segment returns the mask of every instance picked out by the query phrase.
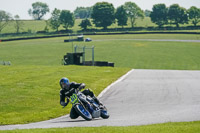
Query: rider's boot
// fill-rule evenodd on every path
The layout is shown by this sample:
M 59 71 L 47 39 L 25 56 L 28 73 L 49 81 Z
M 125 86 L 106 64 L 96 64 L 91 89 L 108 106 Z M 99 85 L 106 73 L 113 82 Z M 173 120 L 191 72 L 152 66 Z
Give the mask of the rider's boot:
M 101 103 L 99 99 L 97 99 L 94 95 L 93 98 L 96 103 L 100 105 L 100 108 L 103 108 L 103 104 Z

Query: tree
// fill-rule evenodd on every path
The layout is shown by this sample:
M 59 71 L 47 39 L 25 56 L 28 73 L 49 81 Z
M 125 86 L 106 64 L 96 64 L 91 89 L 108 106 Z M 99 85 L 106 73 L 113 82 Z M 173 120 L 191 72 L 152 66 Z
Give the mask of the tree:
M 73 13 L 72 13 L 68 10 L 62 10 L 60 15 L 60 19 L 59 17 L 61 23 L 66 30 L 68 30 L 69 27 L 73 27 L 74 25 L 75 20 L 74 17 Z
M 111 25 L 115 20 L 115 16 L 114 11 L 115 11 L 114 7 L 111 3 L 105 2 L 100 2 L 96 3 L 93 7 L 93 11 L 91 15 L 91 16 L 93 20 L 93 22 L 96 26 L 97 27 L 103 27 L 104 29 L 108 29 L 106 28 Z
M 193 26 L 197 26 L 197 25 L 200 21 L 200 8 L 198 8 L 194 6 L 193 6 L 188 10 L 189 18 L 190 19 L 191 19 L 193 24 L 195 25 Z
M 0 10 L 0 34 L 4 27 L 5 28 L 7 26 L 12 18 L 10 14 L 2 10 Z
M 118 7 L 116 11 L 115 16 L 117 20 L 119 26 L 122 26 L 122 29 L 124 25 L 127 25 L 127 22 L 128 18 L 126 13 L 126 9 L 125 11 L 123 4 L 122 6 Z
M 150 17 L 151 11 L 146 9 L 144 12 L 144 13 L 146 17 Z
M 45 32 L 49 32 L 49 28 L 50 24 L 49 20 L 45 20 L 45 25 L 46 23 L 44 30 Z
M 168 9 L 165 4 L 157 4 L 153 6 L 152 11 L 150 15 L 151 19 L 152 22 L 156 24 L 160 27 L 161 27 L 166 24 L 168 23 L 168 17 L 167 19 Z
M 91 17 L 92 9 L 92 7 L 77 7 L 75 11 L 74 10 L 74 14 L 75 18 L 81 18 L 79 19 L 90 18 Z
M 133 2 L 126 2 L 124 6 L 127 14 L 130 19 L 132 28 L 133 28 L 135 24 L 135 20 L 139 18 L 143 18 L 142 19 L 144 18 L 144 14 L 140 7 L 139 7 Z
M 58 27 L 59 28 L 61 24 L 60 17 L 61 11 L 59 9 L 55 8 L 51 15 L 52 15 L 50 19 L 50 24 L 51 28 L 57 31 L 58 31 Z
M 41 20 L 44 15 L 48 12 L 50 11 L 48 5 L 45 3 L 40 2 L 36 2 L 32 4 L 32 8 L 34 9 L 29 9 L 28 11 L 29 15 L 33 17 L 33 18 L 37 20 Z
M 188 18 L 187 14 L 186 9 L 185 9 L 181 7 L 177 4 L 174 4 L 170 6 L 169 9 L 168 13 L 168 17 L 171 23 L 176 25 L 176 27 L 179 27 L 179 23 L 180 24 L 188 23 Z
M 81 26 L 82 29 L 87 30 L 88 25 L 89 26 L 92 26 L 89 19 L 86 19 L 82 20 L 79 26 Z
M 21 28 L 22 29 L 24 28 L 22 28 L 24 24 L 22 20 L 21 22 L 20 19 L 19 15 L 15 15 L 14 18 L 15 18 L 15 22 L 14 26 L 16 29 L 16 33 L 19 33 Z

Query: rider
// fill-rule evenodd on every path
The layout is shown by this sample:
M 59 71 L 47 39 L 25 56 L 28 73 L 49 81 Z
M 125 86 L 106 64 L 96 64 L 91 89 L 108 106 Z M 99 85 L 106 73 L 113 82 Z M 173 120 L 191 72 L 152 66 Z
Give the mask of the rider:
M 70 83 L 68 78 L 63 77 L 60 81 L 61 90 L 60 91 L 60 103 L 62 106 L 66 106 L 68 105 L 70 96 L 72 96 L 75 91 L 75 89 L 79 89 L 80 90 L 85 88 L 85 84 L 83 83 L 78 83 L 72 82 Z M 94 99 L 95 101 L 96 102 L 101 105 L 102 105 L 98 99 L 97 99 L 92 91 L 88 89 L 84 89 L 86 90 L 82 91 L 83 94 L 87 96 L 88 95 Z M 78 115 L 73 107 L 72 108 L 70 112 L 70 117 L 71 119 L 75 119 L 79 117 L 79 113 Z M 65 103 L 65 99 L 66 97 L 66 101 Z

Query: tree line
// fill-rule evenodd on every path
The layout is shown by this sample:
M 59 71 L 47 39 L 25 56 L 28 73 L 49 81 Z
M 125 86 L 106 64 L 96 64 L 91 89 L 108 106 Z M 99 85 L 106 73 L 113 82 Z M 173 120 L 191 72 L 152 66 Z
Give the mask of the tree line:
M 104 2 L 97 2 L 94 6 L 90 7 L 77 7 L 74 12 L 67 10 L 60 10 L 56 8 L 51 12 L 51 18 L 47 22 L 52 29 L 58 31 L 59 27 L 62 26 L 67 30 L 74 26 L 75 20 L 77 18 L 83 19 L 79 26 L 85 30 L 92 25 L 91 22 L 97 27 L 101 27 L 104 29 L 116 22 L 117 22 L 118 26 L 122 26 L 122 28 L 127 25 L 127 22 L 130 21 L 132 29 L 134 28 L 136 19 L 141 18 L 143 19 L 145 16 L 149 16 L 152 22 L 161 27 L 168 24 L 176 25 L 177 28 L 181 24 L 189 23 L 190 20 L 196 27 L 200 20 L 200 8 L 193 6 L 188 9 L 188 10 L 184 8 L 179 6 L 178 4 L 174 4 L 168 7 L 164 4 L 157 4 L 153 5 L 152 11 L 147 10 L 143 11 L 136 3 L 132 2 L 125 2 L 125 4 L 120 6 L 115 9 L 112 3 Z M 33 19 L 37 20 L 41 20 L 50 10 L 46 3 L 38 2 L 32 3 L 32 8 L 28 10 L 29 15 L 33 17 Z M 14 20 L 13 19 L 10 14 L 4 11 L 0 10 L 0 32 L 8 24 L 10 20 Z M 13 18 L 16 22 L 15 27 L 18 33 L 20 28 L 24 23 L 19 21 L 19 16 L 17 15 Z

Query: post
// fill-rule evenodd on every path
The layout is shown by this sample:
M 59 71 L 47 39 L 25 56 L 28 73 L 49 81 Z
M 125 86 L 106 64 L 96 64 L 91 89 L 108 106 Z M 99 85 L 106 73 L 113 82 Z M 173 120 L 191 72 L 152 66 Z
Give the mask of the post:
M 72 54 L 73 52 L 73 36 L 72 38 Z
M 71 40 L 72 44 L 72 54 L 73 52 L 73 47 L 74 49 L 73 42 L 73 38 L 72 34 L 69 33 L 69 43 Z
M 86 46 L 83 46 L 83 64 L 85 64 L 85 50 Z
M 74 53 L 76 53 L 77 49 L 77 45 L 75 45 L 74 48 Z
M 6 63 L 7 62 L 3 61 L 3 65 L 6 65 Z
M 95 65 L 94 62 L 94 46 L 92 46 L 92 65 L 94 66 Z

